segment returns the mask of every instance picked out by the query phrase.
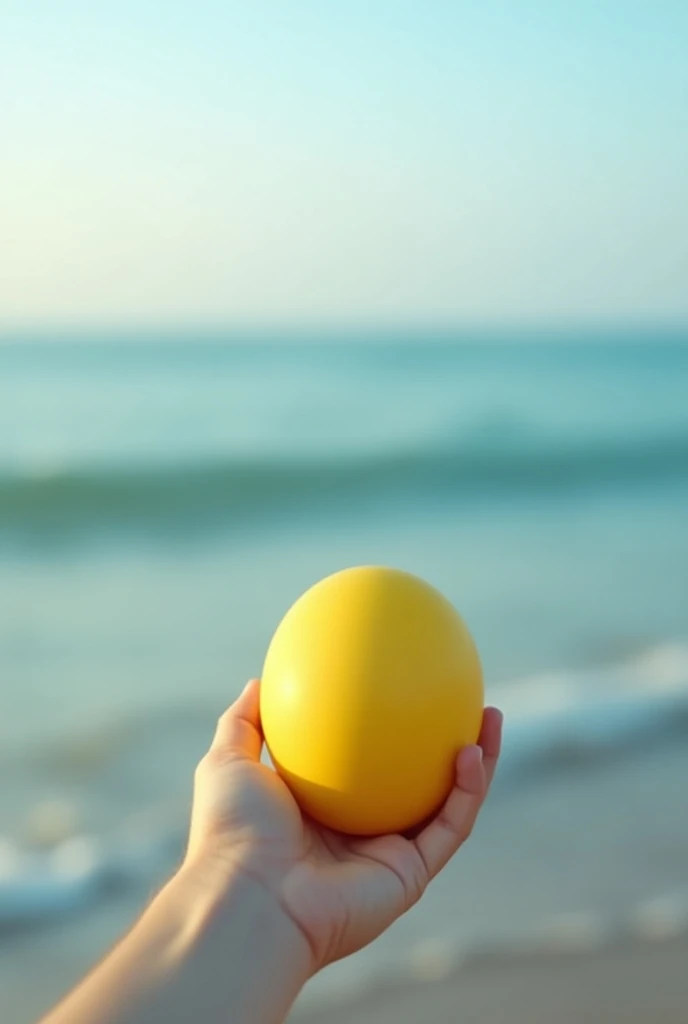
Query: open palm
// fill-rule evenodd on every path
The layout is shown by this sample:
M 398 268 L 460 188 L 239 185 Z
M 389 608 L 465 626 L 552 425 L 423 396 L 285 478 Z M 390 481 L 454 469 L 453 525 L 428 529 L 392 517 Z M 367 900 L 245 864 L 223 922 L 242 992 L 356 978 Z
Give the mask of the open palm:
M 456 783 L 440 813 L 413 838 L 395 834 L 372 838 L 345 837 L 316 823 L 301 811 L 287 786 L 272 769 L 260 761 L 263 739 L 260 725 L 258 680 L 253 680 L 219 721 L 214 743 L 197 768 L 188 859 L 207 854 L 248 875 L 271 892 L 306 938 L 312 953 L 314 970 L 353 952 L 374 939 L 418 900 L 431 880 L 470 835 L 495 770 L 501 739 L 501 713 L 491 707 L 485 710 L 478 745 L 464 748 L 457 757 Z

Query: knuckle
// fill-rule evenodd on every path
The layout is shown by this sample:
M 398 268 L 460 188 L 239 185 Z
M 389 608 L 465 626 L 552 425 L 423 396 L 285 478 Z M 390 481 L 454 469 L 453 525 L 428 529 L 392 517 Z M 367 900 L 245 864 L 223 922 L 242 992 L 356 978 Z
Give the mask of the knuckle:
M 421 898 L 425 890 L 427 882 L 425 874 L 419 867 L 412 875 L 410 884 L 408 888 L 408 896 L 409 906 L 414 906 Z
M 194 776 L 196 780 L 201 780 L 212 771 L 216 764 L 216 755 L 212 748 L 205 753 L 196 766 Z
M 463 845 L 470 835 L 471 829 L 471 823 L 464 821 L 459 822 L 452 820 L 451 816 L 445 815 L 440 816 L 440 822 L 447 832 L 450 833 L 454 840 L 459 845 Z
M 414 860 L 410 870 L 405 874 L 405 891 L 406 901 L 409 907 L 413 906 L 418 903 L 426 888 L 429 880 L 428 871 L 420 853 Z
M 233 719 L 234 713 L 233 705 L 222 712 L 217 721 L 216 731 L 221 732 L 226 729 Z

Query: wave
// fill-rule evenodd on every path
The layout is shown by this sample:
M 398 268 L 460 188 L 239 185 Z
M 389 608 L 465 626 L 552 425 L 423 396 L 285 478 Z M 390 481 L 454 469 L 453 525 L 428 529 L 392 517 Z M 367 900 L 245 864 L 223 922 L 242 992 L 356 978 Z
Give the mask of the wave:
M 65 841 L 52 851 L 41 853 L 24 849 L 8 840 L 0 840 L 0 925 L 15 924 L 22 921 L 47 918 L 90 905 L 100 894 L 104 868 L 104 860 L 96 842 L 85 836 L 77 836 Z
M 161 875 L 170 873 L 179 859 L 180 846 L 176 829 L 143 840 L 124 835 L 102 838 L 86 834 L 76 834 L 47 849 L 28 848 L 7 838 L 0 838 L 0 930 L 47 921 L 87 909 L 122 887 L 137 890 L 160 881 Z
M 488 697 L 505 710 L 506 724 L 503 753 L 494 798 L 512 781 L 522 785 L 525 779 L 542 780 L 558 770 L 571 771 L 627 750 L 646 749 L 654 737 L 659 742 L 671 734 L 688 731 L 688 644 L 676 643 L 656 647 L 631 661 L 587 670 L 549 673 L 514 681 L 489 690 Z M 178 805 L 148 807 L 107 835 L 91 836 L 79 831 L 77 814 L 62 806 L 58 817 L 63 823 L 76 822 L 75 834 L 50 822 L 56 841 L 52 848 L 37 849 L 0 836 L 0 927 L 72 913 L 104 898 L 114 885 L 136 888 L 159 882 L 165 871 L 170 871 L 181 855 L 188 808 L 185 801 Z M 161 728 L 159 720 L 147 715 L 130 730 L 122 730 L 121 760 L 128 763 L 132 757 L 131 738 L 134 733 L 145 750 Z M 21 762 L 36 755 L 25 749 L 16 752 Z M 111 772 L 116 772 L 117 751 L 110 750 Z M 66 755 L 70 744 L 82 745 L 82 738 L 66 740 Z M 14 770 L 26 770 L 15 763 Z
M 42 471 L 0 472 L 0 534 L 11 539 L 78 537 L 115 530 L 128 530 L 157 536 L 229 529 L 290 514 L 311 514 L 329 509 L 356 508 L 369 501 L 456 493 L 469 497 L 572 490 L 627 483 L 641 484 L 688 478 L 688 433 L 680 432 L 655 437 L 590 439 L 566 443 L 534 438 L 514 431 L 508 440 L 475 435 L 452 445 L 335 457 L 239 457 L 193 462 L 133 466 L 59 467 Z
M 507 730 L 500 772 L 502 776 L 521 776 L 524 771 L 537 774 L 559 768 L 567 769 L 635 745 L 641 737 L 645 746 L 653 739 L 688 730 L 688 644 L 676 643 L 659 646 L 629 661 L 591 669 L 545 673 L 491 689 L 488 697 L 504 710 Z

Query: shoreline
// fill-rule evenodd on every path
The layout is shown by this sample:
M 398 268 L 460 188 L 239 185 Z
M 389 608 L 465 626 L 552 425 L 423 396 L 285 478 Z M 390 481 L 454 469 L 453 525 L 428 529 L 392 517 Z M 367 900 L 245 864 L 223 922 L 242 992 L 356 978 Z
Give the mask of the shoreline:
M 684 1024 L 688 999 L 688 932 L 677 936 L 658 939 L 625 937 L 603 948 L 534 950 L 477 956 L 439 978 L 424 981 L 419 978 L 400 975 L 338 1001 L 312 1006 L 297 1004 L 289 1018 L 289 1024 L 418 1024 L 445 1024 L 450 1020 L 485 1021 L 494 1024 L 580 1024 L 646 1023 L 648 1019 L 662 1020 L 662 1024 Z
M 559 1012 L 537 1017 L 539 1000 L 567 1001 L 579 988 L 606 991 L 615 973 L 626 971 L 632 988 L 643 973 L 653 996 L 651 1007 L 662 1007 L 666 989 L 682 1007 L 683 1017 L 657 1016 L 664 1022 L 684 1021 L 688 999 L 688 819 L 676 812 L 683 804 L 688 753 L 683 736 L 671 734 L 663 743 L 650 742 L 616 756 L 576 762 L 563 771 L 554 768 L 528 785 L 511 785 L 499 776 L 473 839 L 430 887 L 423 901 L 369 948 L 334 965 L 312 980 L 293 1009 L 292 1022 L 307 1024 L 433 1024 L 456 1019 L 456 1005 L 467 1005 L 467 1020 L 532 1024 L 554 1020 L 569 1023 Z M 72 914 L 0 934 L 0 987 L 7 1024 L 35 1019 L 82 976 L 131 924 L 168 868 L 154 858 L 136 868 L 133 888 L 113 886 L 106 899 L 87 903 Z M 608 1016 L 595 1017 L 595 1007 L 582 1008 L 570 1021 L 636 1021 L 632 1011 L 646 996 L 628 997 L 623 993 L 605 995 Z M 494 992 L 501 991 L 505 1007 L 525 1005 L 523 1016 L 499 1016 L 499 1002 L 480 1009 Z M 629 1012 L 617 1018 L 609 1007 L 614 998 Z M 675 967 L 674 948 L 681 948 L 681 971 Z M 652 827 L 637 828 L 651 817 Z M 639 1019 L 647 1024 L 650 1009 Z

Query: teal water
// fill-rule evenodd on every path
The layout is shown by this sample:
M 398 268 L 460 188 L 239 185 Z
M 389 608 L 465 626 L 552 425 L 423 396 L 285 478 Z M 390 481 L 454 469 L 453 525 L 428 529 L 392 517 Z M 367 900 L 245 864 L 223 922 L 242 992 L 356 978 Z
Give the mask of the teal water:
M 543 343 L 391 341 L 332 343 L 117 340 L 77 343 L 60 340 L 0 345 L 0 675 L 3 681 L 0 733 L 10 746 L 78 731 L 173 703 L 223 704 L 247 674 L 258 672 L 269 635 L 289 603 L 316 578 L 345 565 L 371 561 L 398 564 L 430 578 L 456 601 L 477 634 L 490 679 L 499 680 L 549 667 L 585 665 L 628 654 L 686 633 L 688 613 L 688 345 L 660 337 Z
M 356 516 L 373 502 L 381 517 L 393 506 L 457 501 L 471 505 L 529 499 L 546 501 L 574 492 L 685 481 L 688 470 L 687 360 L 685 346 L 649 340 L 645 344 L 463 345 L 417 343 L 225 345 L 218 343 L 23 344 L 0 348 L 0 540 L 4 546 L 75 543 L 120 534 L 177 540 L 239 533 L 253 524 L 280 526 L 284 518 L 317 521 L 342 512 Z
M 290 603 L 315 580 L 348 564 L 394 564 L 428 578 L 459 606 L 477 639 L 491 698 L 507 706 L 509 725 L 502 776 L 519 794 L 495 805 L 495 820 L 521 813 L 537 829 L 543 796 L 524 791 L 525 779 L 551 780 L 548 808 L 564 835 L 569 814 L 558 800 L 560 782 L 585 796 L 586 775 L 557 781 L 562 766 L 641 745 L 646 760 L 663 734 L 684 727 L 688 698 L 688 339 L 647 336 L 531 342 L 526 339 L 333 342 L 116 339 L 76 343 L 64 339 L 0 344 L 0 922 L 31 921 L 22 962 L 50 971 L 53 953 L 40 923 L 66 913 L 63 946 L 79 965 L 112 938 L 180 854 L 194 764 L 209 740 L 215 718 L 260 665 L 273 630 Z M 596 856 L 592 839 L 590 856 L 575 885 L 539 848 L 533 900 L 545 866 L 552 877 L 548 908 L 578 907 Z M 457 921 L 431 900 L 396 936 L 452 934 Z M 638 870 L 616 896 L 621 903 L 657 884 L 660 868 L 640 884 Z M 0 945 L 0 971 L 22 991 L 13 948 Z M 495 903 L 489 921 L 508 930 L 524 919 L 521 905 L 505 915 Z M 463 929 L 467 935 L 486 912 L 478 905 Z M 113 875 L 129 896 L 107 898 Z M 622 876 L 607 864 L 605 892 Z M 55 965 L 55 990 L 69 982 Z M 665 879 L 675 886 L 684 860 Z M 50 846 L 68 839 L 55 860 Z M 659 799 L 655 811 L 676 817 Z

